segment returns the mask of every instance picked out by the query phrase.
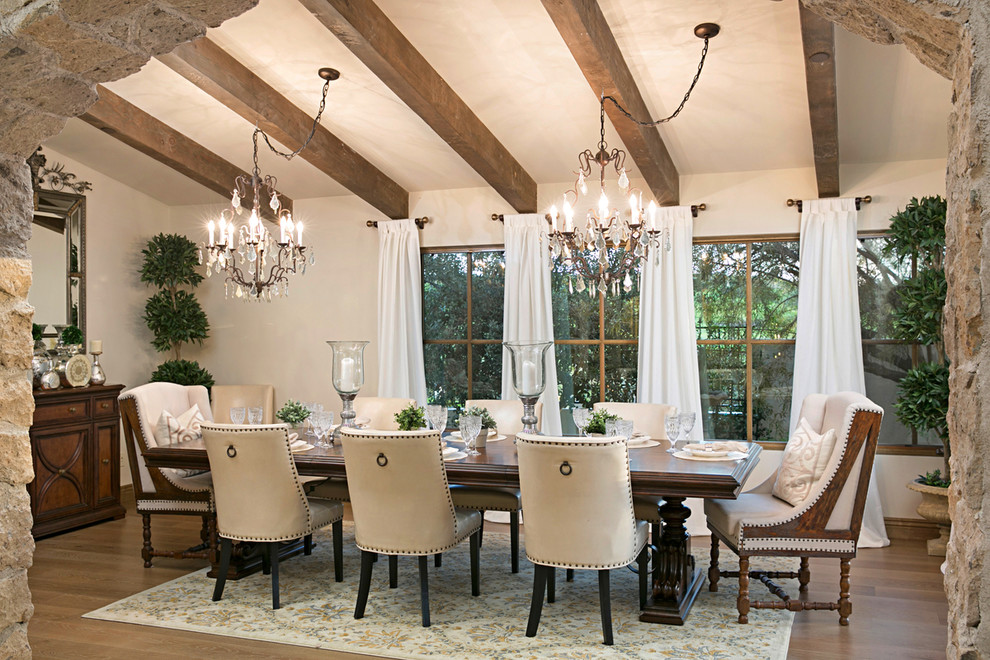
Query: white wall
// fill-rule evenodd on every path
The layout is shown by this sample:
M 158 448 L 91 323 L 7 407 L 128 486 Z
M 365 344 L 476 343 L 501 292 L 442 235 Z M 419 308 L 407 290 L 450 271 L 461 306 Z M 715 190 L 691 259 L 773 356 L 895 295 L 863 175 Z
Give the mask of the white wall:
M 305 242 L 315 247 L 317 262 L 304 277 L 292 277 L 289 297 L 269 304 L 224 300 L 222 280 L 206 279 L 197 292 L 210 321 L 211 335 L 202 348 L 185 348 L 184 357 L 198 360 L 213 373 L 218 383 L 273 383 L 279 405 L 288 398 L 320 401 L 337 412 L 341 405 L 329 382 L 329 339 L 366 339 L 371 341 L 366 354 L 366 394 L 377 393 L 377 232 L 365 226 L 366 220 L 383 220 L 376 210 L 353 196 L 295 200 L 295 217 L 305 222 Z M 111 380 L 132 386 L 144 382 L 158 361 L 140 315 L 148 290 L 128 275 L 137 271 L 140 244 L 158 230 L 184 233 L 195 241 L 203 240 L 205 221 L 223 205 L 167 208 L 136 191 L 73 162 L 68 168 L 95 182 L 89 199 L 90 235 L 89 336 L 104 338 L 107 352 L 105 363 Z M 800 214 L 784 205 L 787 197 L 809 199 L 816 195 L 814 169 L 802 169 L 685 176 L 681 180 L 681 196 L 685 204 L 707 203 L 708 209 L 699 215 L 694 231 L 698 237 L 797 233 Z M 410 216 L 431 218 L 420 236 L 423 247 L 502 244 L 502 223 L 490 221 L 491 213 L 512 213 L 507 203 L 488 187 L 412 193 L 410 201 Z M 884 228 L 890 216 L 912 197 L 944 192 L 945 160 L 842 166 L 841 177 L 849 196 L 873 195 L 874 201 L 860 212 L 860 229 Z M 917 474 L 941 465 L 940 458 L 882 455 L 877 460 L 881 497 L 887 517 L 914 518 L 919 496 L 902 486 Z M 769 450 L 750 483 L 757 482 L 776 469 L 781 452 Z M 547 207 L 570 183 L 540 185 L 539 208 Z

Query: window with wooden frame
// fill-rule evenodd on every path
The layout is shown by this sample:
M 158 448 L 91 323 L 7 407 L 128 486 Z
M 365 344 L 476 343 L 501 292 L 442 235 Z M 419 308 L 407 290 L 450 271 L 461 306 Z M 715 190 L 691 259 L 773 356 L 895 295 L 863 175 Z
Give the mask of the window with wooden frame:
M 468 399 L 501 399 L 502 337 L 504 294 L 504 250 L 500 247 L 428 249 L 422 251 L 424 360 L 429 402 L 458 408 Z

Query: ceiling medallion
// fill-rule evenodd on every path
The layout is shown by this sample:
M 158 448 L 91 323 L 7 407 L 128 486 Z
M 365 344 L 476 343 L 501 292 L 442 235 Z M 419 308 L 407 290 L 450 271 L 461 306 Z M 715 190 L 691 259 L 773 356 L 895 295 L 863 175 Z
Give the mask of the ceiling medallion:
M 212 219 L 207 223 L 208 241 L 199 248 L 199 262 L 203 263 L 203 251 L 206 250 L 206 276 L 221 275 L 225 277 L 225 298 L 271 302 L 273 297 L 288 296 L 288 275 L 298 273 L 305 275 L 307 264 L 315 265 L 314 250 L 303 245 L 303 224 L 292 219 L 291 211 L 281 205 L 275 176 L 261 174 L 258 159 L 258 135 L 262 136 L 269 150 L 289 161 L 306 148 L 314 136 L 324 110 L 330 82 L 339 79 L 339 71 L 329 68 L 321 68 L 318 73 L 324 82 L 320 104 L 309 136 L 297 150 L 289 153 L 281 152 L 273 146 L 267 134 L 256 126 L 253 134 L 253 168 L 251 176 L 239 175 L 235 180 L 229 208 L 222 211 L 218 223 Z M 275 236 L 265 225 L 261 209 L 264 202 L 278 222 L 278 232 Z M 251 209 L 246 223 L 235 228 L 235 218 L 246 213 L 241 203 L 251 195 Z
M 581 292 L 587 289 L 592 297 L 598 292 L 618 294 L 620 284 L 627 293 L 632 287 L 631 271 L 651 256 L 658 260 L 661 247 L 668 252 L 672 248 L 669 232 L 656 228 L 656 203 L 652 200 L 644 208 L 641 191 L 630 188 L 625 151 L 618 148 L 609 150 L 605 137 L 605 104 L 608 100 L 626 117 L 641 126 L 655 126 L 669 121 L 678 115 L 685 106 L 700 77 L 707 55 L 710 39 L 718 35 L 720 27 L 713 23 L 704 23 L 694 27 L 694 34 L 705 41 L 700 61 L 692 82 L 676 110 L 664 119 L 642 121 L 635 118 L 613 97 L 602 92 L 600 99 L 600 140 L 595 150 L 587 149 L 578 154 L 579 168 L 574 188 L 564 193 L 561 210 L 554 204 L 547 215 L 551 226 L 548 239 L 551 257 L 561 262 L 569 274 L 568 290 Z M 588 208 L 583 229 L 575 225 L 575 208 L 588 193 L 587 178 L 591 176 L 596 164 L 599 171 L 600 192 L 596 206 Z M 629 212 L 622 212 L 612 207 L 605 190 L 606 168 L 612 169 L 618 177 L 618 185 L 624 196 L 628 194 Z M 609 255 L 609 248 L 621 249 L 621 253 Z

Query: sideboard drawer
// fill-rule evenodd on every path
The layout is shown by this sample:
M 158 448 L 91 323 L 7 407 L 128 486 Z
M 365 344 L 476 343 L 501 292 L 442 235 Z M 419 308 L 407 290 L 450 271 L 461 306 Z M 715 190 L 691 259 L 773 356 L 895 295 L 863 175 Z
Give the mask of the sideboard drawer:
M 90 404 L 93 399 L 81 398 L 67 401 L 47 403 L 36 403 L 34 415 L 34 425 L 38 425 L 69 422 L 86 421 L 90 419 Z
M 117 398 L 114 396 L 109 396 L 107 397 L 98 397 L 93 399 L 94 403 L 94 407 L 93 416 L 97 418 L 106 417 L 114 417 L 118 415 L 117 402 Z

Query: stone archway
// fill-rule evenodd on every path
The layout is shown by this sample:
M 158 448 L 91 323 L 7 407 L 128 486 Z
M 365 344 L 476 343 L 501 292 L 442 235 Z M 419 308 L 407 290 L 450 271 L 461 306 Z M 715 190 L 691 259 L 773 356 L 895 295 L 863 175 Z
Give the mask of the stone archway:
M 24 161 L 37 145 L 61 130 L 67 118 L 83 113 L 96 99 L 94 85 L 134 73 L 151 57 L 204 34 L 205 30 L 252 7 L 257 0 L 17 0 L 1 3 L 0 36 L 0 172 L 0 492 L 0 657 L 30 657 L 26 626 L 33 610 L 26 580 L 34 549 L 26 484 L 32 476 L 28 432 L 34 410 L 29 375 L 31 352 L 30 325 L 33 312 L 26 300 L 32 274 L 25 249 L 31 226 L 32 193 L 29 171 Z M 990 178 L 985 174 L 990 151 L 990 4 L 984 0 L 802 0 L 811 9 L 854 32 L 881 44 L 903 43 L 926 65 L 954 81 L 947 188 L 949 211 L 947 231 L 947 349 L 952 362 L 949 425 L 953 446 L 951 502 L 954 522 L 946 578 L 949 607 L 948 657 L 979 658 L 990 656 L 990 623 L 981 626 L 983 608 L 990 612 L 990 565 L 983 559 L 990 551 L 989 524 L 980 516 L 990 482 L 990 456 L 980 450 L 980 438 L 990 438 L 990 344 L 983 341 L 990 333 L 990 212 L 984 210 L 984 199 L 990 199 Z

